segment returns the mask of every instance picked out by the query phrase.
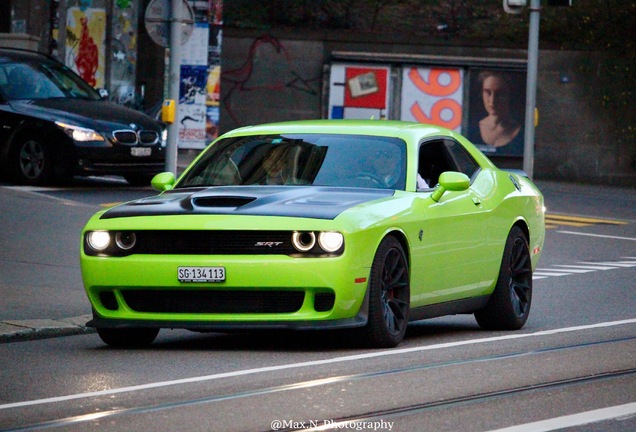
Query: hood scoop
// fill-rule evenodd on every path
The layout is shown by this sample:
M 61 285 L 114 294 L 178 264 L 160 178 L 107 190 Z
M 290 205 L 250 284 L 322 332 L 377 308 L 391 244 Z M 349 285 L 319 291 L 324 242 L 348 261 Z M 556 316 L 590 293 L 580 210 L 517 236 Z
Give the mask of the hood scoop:
M 192 200 L 193 207 L 216 208 L 239 208 L 256 200 L 256 197 L 230 196 L 204 196 L 202 197 L 194 197 Z

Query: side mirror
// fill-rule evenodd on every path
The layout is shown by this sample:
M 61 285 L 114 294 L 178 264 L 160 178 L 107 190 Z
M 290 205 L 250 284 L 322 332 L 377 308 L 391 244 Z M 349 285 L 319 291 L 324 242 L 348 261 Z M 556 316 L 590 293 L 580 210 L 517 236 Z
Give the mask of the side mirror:
M 152 187 L 156 190 L 162 192 L 173 189 L 176 179 L 174 173 L 170 172 L 163 172 L 156 175 L 152 178 L 151 183 Z
M 462 191 L 468 189 L 470 185 L 470 180 L 468 176 L 460 172 L 448 171 L 442 173 L 439 177 L 439 184 L 430 196 L 435 202 L 439 202 L 443 194 L 447 191 Z

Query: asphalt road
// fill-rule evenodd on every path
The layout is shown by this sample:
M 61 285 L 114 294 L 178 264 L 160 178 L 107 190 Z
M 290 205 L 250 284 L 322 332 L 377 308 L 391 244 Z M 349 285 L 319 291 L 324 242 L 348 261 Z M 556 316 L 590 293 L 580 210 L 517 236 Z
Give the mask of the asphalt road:
M 115 350 L 105 347 L 96 335 L 90 334 L 0 344 L 0 430 L 219 431 L 331 430 L 422 431 L 528 431 L 551 430 L 584 431 L 636 431 L 636 190 L 540 182 L 549 212 L 546 248 L 535 277 L 532 313 L 526 326 L 518 332 L 488 332 L 480 330 L 471 316 L 444 317 L 412 324 L 402 345 L 392 350 L 363 350 L 339 333 L 276 333 L 200 334 L 183 331 L 164 331 L 148 350 Z M 0 185 L 0 321 L 73 317 L 91 312 L 82 290 L 78 264 L 79 230 L 99 205 L 128 200 L 152 191 L 130 188 L 122 184 L 101 182 L 60 189 L 33 189 Z

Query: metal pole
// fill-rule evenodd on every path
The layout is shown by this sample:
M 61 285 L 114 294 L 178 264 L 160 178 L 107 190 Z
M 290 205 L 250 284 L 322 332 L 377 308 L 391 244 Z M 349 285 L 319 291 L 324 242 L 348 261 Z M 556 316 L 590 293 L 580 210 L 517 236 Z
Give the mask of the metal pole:
M 540 4 L 541 0 L 531 0 L 530 6 L 528 51 L 527 74 L 526 101 L 525 115 L 524 154 L 523 168 L 527 175 L 532 179 L 534 166 L 534 147 L 535 125 L 536 92 L 537 84 L 538 54 L 540 13 Z
M 183 0 L 171 0 L 170 40 L 169 45 L 170 49 L 168 98 L 174 100 L 176 105 L 175 109 L 178 111 L 180 80 L 181 52 L 180 49 L 181 45 L 182 19 L 181 13 Z M 167 154 L 166 155 L 165 169 L 177 175 L 178 138 L 179 130 L 179 123 L 176 121 L 168 126 Z

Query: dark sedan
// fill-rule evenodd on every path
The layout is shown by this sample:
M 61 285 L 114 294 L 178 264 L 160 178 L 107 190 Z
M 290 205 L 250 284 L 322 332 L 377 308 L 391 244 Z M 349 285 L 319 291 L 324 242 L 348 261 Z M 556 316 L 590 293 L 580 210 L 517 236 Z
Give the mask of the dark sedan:
M 70 69 L 49 56 L 30 51 L 0 48 L 0 174 L 12 181 L 24 184 L 44 184 L 78 175 L 121 175 L 132 184 L 148 183 L 151 177 L 164 169 L 166 138 L 165 126 L 145 114 L 108 101 Z

